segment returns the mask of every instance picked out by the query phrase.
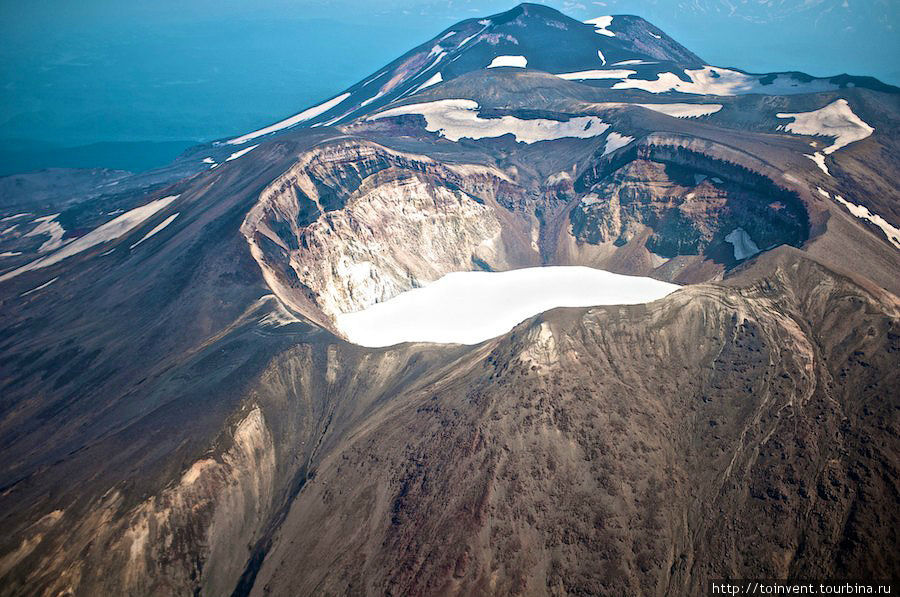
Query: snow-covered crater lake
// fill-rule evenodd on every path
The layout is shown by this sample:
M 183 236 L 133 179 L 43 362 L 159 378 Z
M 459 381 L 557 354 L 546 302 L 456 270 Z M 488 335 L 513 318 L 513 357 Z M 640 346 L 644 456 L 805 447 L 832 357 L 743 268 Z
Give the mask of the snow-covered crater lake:
M 404 342 L 422 342 L 476 344 L 505 333 L 527 318 L 556 307 L 585 307 L 601 305 L 637 304 L 657 300 L 677 290 L 679 286 L 650 278 L 617 274 L 582 266 L 549 266 L 520 269 L 503 272 L 457 272 L 448 274 L 424 287 L 411 290 L 358 312 L 338 315 L 335 323 L 350 342 L 367 347 L 382 347 Z

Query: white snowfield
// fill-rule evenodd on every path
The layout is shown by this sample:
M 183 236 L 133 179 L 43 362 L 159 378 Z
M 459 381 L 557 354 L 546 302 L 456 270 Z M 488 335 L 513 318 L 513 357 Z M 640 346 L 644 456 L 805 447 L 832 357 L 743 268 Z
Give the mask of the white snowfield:
M 609 30 L 608 28 L 612 23 L 614 17 L 606 15 L 583 21 L 587 24 L 592 24 L 595 28 L 595 33 L 611 37 L 615 37 L 615 33 Z
M 607 155 L 627 145 L 633 141 L 635 137 L 620 134 L 616 132 L 610 132 L 607 138 L 605 148 L 602 155 Z
M 488 68 L 503 67 L 514 67 L 525 68 L 527 65 L 527 60 L 525 56 L 517 55 L 504 55 L 495 57 L 487 67 Z
M 813 154 L 804 154 L 804 156 L 812 160 L 825 174 L 830 176 L 830 172 L 827 167 L 824 154 L 820 152 L 816 152 Z
M 636 74 L 636 71 L 624 69 L 595 69 L 566 73 L 561 73 L 554 75 L 560 78 L 567 80 L 609 79 L 625 79 L 632 74 Z
M 248 153 L 260 145 L 256 144 L 240 150 L 229 155 L 225 160 L 225 162 L 231 161 L 239 158 Z
M 792 118 L 793 122 L 785 125 L 784 129 L 792 133 L 802 135 L 828 136 L 834 138 L 833 144 L 823 150 L 824 154 L 830 154 L 851 143 L 867 138 L 874 132 L 874 128 L 863 121 L 854 113 L 845 99 L 838 99 L 824 107 L 815 111 L 800 113 L 779 113 L 775 115 L 779 118 Z
M 272 125 L 230 140 L 225 143 L 235 145 L 239 145 L 256 138 L 265 135 L 287 128 L 316 117 L 335 107 L 349 97 L 350 93 L 346 92 L 321 104 L 304 111 Z
M 639 65 L 647 65 L 656 64 L 659 62 L 653 61 L 648 61 L 640 59 L 632 59 L 628 60 L 625 60 L 614 63 L 610 66 L 616 66 Z
M 893 226 L 881 216 L 873 213 L 867 207 L 849 202 L 839 195 L 833 197 L 840 203 L 845 206 L 850 213 L 858 218 L 866 220 L 879 227 L 885 234 L 891 243 L 898 249 L 900 249 L 900 229 Z
M 379 90 L 376 94 L 360 103 L 360 107 L 364 107 L 375 101 L 376 101 L 385 95 L 385 93 Z
M 382 347 L 404 342 L 422 342 L 476 344 L 505 333 L 527 318 L 556 307 L 586 307 L 600 305 L 638 304 L 657 300 L 677 290 L 679 286 L 649 278 L 622 275 L 582 266 L 552 266 L 521 269 L 504 272 L 457 272 L 448 274 L 424 287 L 405 292 L 385 302 L 376 304 L 362 311 L 339 315 L 336 320 L 337 327 L 352 343 L 368 347 Z
M 675 74 L 670 72 L 659 73 L 656 80 L 646 80 L 627 78 L 613 85 L 613 89 L 638 89 L 654 93 L 662 93 L 672 91 L 694 94 L 729 96 L 755 93 L 771 95 L 784 95 L 815 92 L 838 89 L 836 85 L 824 80 L 814 80 L 806 83 L 786 75 L 777 75 L 768 86 L 761 83 L 763 77 L 723 68 L 708 65 L 698 69 L 687 69 L 683 72 L 689 77 L 690 81 L 685 81 Z
M 137 227 L 147 219 L 170 204 L 179 196 L 173 195 L 156 200 L 122 214 L 81 237 L 73 241 L 56 252 L 0 275 L 0 282 L 13 278 L 25 272 L 47 267 L 95 246 L 121 237 Z
M 173 221 L 179 216 L 179 211 L 168 217 L 162 222 L 153 228 L 138 241 L 128 248 L 133 249 L 168 226 Z
M 58 248 L 64 244 L 62 239 L 65 234 L 65 229 L 55 219 L 61 214 L 58 213 L 34 219 L 34 223 L 38 223 L 38 225 L 23 236 L 30 237 L 45 235 L 50 237 L 38 249 L 38 253 L 42 253 L 54 250 Z
M 14 214 L 0 219 L 0 222 L 3 222 L 8 221 L 26 216 L 31 214 L 27 212 L 23 212 L 23 213 Z
M 441 72 L 437 72 L 413 91 L 413 94 L 417 93 L 422 90 L 439 83 L 443 82 L 442 74 Z
M 726 236 L 724 240 L 733 245 L 734 259 L 741 260 L 754 256 L 761 251 L 746 231 L 739 226 Z
M 55 277 L 50 280 L 28 291 L 22 293 L 19 297 L 23 297 L 39 291 L 47 287 L 52 284 L 60 278 Z
M 479 103 L 466 99 L 444 99 L 431 102 L 411 104 L 389 109 L 370 116 L 367 120 L 372 120 L 403 115 L 423 115 L 426 121 L 426 130 L 437 133 L 449 140 L 456 142 L 463 138 L 477 139 L 499 137 L 511 133 L 518 142 L 529 144 L 542 141 L 573 137 L 578 138 L 587 138 L 600 135 L 606 131 L 609 126 L 598 117 L 591 116 L 570 118 L 567 122 L 545 119 L 520 119 L 509 115 L 498 118 L 481 118 L 478 113 Z
M 705 116 L 713 114 L 721 110 L 723 106 L 722 104 L 702 104 L 680 103 L 668 103 L 664 104 L 633 104 L 638 106 L 678 118 L 693 118 Z

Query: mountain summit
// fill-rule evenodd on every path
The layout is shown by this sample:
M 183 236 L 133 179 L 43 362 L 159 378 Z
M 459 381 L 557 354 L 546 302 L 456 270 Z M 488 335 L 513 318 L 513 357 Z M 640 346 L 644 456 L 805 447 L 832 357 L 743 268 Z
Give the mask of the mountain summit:
M 0 180 L 0 491 L 0 595 L 695 595 L 722 578 L 894 578 L 898 572 L 900 304 L 899 93 L 866 77 L 813 78 L 801 73 L 754 74 L 707 64 L 640 17 L 607 16 L 580 23 L 544 6 L 525 4 L 498 15 L 461 22 L 327 101 L 260 130 L 191 149 L 166 168 L 139 175 L 107 171 L 48 171 Z
M 844 77 L 817 79 L 796 72 L 754 76 L 735 69 L 714 68 L 641 17 L 627 15 L 603 16 L 580 22 L 544 5 L 524 3 L 510 10 L 483 19 L 470 19 L 456 24 L 335 97 L 267 127 L 227 140 L 228 145 L 245 144 L 289 127 L 332 125 L 347 122 L 380 107 L 461 75 L 486 68 L 511 67 L 535 69 L 594 86 L 645 90 L 657 93 L 674 92 L 727 95 L 750 93 L 774 94 L 805 93 L 854 85 L 888 87 L 873 80 Z

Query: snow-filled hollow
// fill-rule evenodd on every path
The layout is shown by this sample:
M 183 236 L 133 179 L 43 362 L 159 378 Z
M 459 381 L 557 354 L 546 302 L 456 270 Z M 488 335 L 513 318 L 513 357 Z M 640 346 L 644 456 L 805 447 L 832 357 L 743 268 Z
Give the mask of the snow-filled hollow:
M 504 55 L 500 56 L 496 56 L 486 68 L 507 67 L 511 67 L 526 68 L 527 64 L 527 59 L 525 56 L 517 55 Z
M 513 135 L 517 142 L 529 144 L 541 141 L 555 140 L 563 138 L 589 138 L 603 134 L 610 127 L 597 116 L 574 117 L 564 121 L 545 119 L 522 119 L 508 115 L 497 118 L 482 118 L 478 112 L 479 104 L 473 100 L 463 99 L 443 99 L 430 102 L 411 104 L 385 110 L 369 117 L 368 121 L 404 115 L 421 115 L 426 119 L 426 131 L 437 133 L 450 141 L 456 142 L 463 138 L 478 139 L 499 137 L 509 134 Z
M 583 21 L 587 24 L 593 25 L 595 29 L 595 33 L 611 37 L 615 37 L 615 33 L 607 28 L 613 23 L 613 16 L 606 15 Z
M 738 227 L 725 237 L 725 241 L 733 245 L 733 252 L 735 260 L 744 260 L 757 254 L 761 251 L 749 235 L 743 228 Z
M 337 315 L 335 323 L 338 329 L 350 342 L 367 347 L 384 347 L 406 342 L 451 343 L 473 345 L 501 335 L 530 317 L 557 307 L 583 307 L 648 303 L 664 297 L 678 289 L 677 285 L 645 277 L 622 275 L 583 266 L 548 266 L 519 269 L 503 272 L 456 272 L 448 274 L 424 287 L 411 290 L 357 312 Z

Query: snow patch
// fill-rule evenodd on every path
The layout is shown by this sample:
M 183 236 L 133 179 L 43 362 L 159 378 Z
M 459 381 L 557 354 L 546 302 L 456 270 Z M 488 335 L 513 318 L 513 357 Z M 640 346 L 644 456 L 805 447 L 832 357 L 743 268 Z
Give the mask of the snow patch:
M 248 153 L 260 145 L 256 144 L 233 153 L 226 158 L 225 162 L 231 161 L 239 158 Z
M 642 65 L 646 65 L 657 64 L 657 61 L 649 61 L 638 59 L 632 59 L 630 60 L 625 60 L 617 62 L 611 65 L 612 66 Z
M 59 213 L 37 218 L 33 221 L 39 225 L 23 236 L 28 237 L 32 237 L 42 235 L 47 235 L 51 237 L 38 248 L 38 253 L 42 253 L 54 250 L 58 248 L 64 244 L 62 239 L 65 234 L 64 228 L 55 220 L 60 214 Z
M 598 52 L 598 56 L 601 61 L 601 65 L 606 65 L 606 61 L 607 62 L 604 55 L 603 55 L 602 51 L 598 49 L 597 54 Z
M 683 72 L 689 77 L 690 81 L 685 81 L 675 74 L 670 72 L 659 73 L 656 80 L 626 79 L 613 85 L 613 89 L 638 89 L 654 93 L 662 93 L 672 91 L 695 94 L 729 96 L 754 93 L 773 95 L 781 95 L 816 92 L 836 89 L 837 86 L 827 81 L 817 80 L 809 82 L 803 82 L 786 75 L 777 75 L 771 83 L 765 85 L 760 81 L 763 77 L 744 73 L 737 71 L 708 65 L 698 69 L 687 69 Z
M 830 172 L 827 167 L 824 154 L 820 152 L 816 152 L 813 154 L 804 154 L 804 156 L 810 159 L 816 163 L 816 164 L 825 174 L 830 176 Z
M 138 241 L 128 248 L 133 249 L 168 226 L 172 221 L 174 221 L 179 214 L 179 212 L 177 212 L 172 215 L 168 217 L 162 222 L 151 230 L 146 234 Z
M 20 252 L 2 252 L 4 253 L 0 253 L 0 258 L 17 256 L 23 254 Z
M 668 103 L 666 104 L 633 104 L 638 106 L 678 118 L 693 118 L 705 116 L 716 113 L 722 109 L 723 104 L 701 104 L 679 103 Z
M 644 277 L 627 276 L 581 266 L 549 266 L 514 270 L 505 272 L 453 272 L 422 288 L 414 289 L 355 313 L 340 314 L 336 319 L 337 328 L 352 342 L 367 347 L 388 346 L 403 342 L 426 342 L 476 344 L 505 333 L 527 318 L 552 308 L 646 303 L 663 297 L 678 289 L 676 285 Z
M 464 99 L 444 99 L 431 102 L 411 104 L 389 109 L 371 116 L 367 119 L 372 120 L 403 115 L 423 115 L 426 121 L 426 130 L 437 133 L 451 141 L 455 142 L 462 138 L 478 139 L 499 137 L 511 133 L 518 142 L 529 144 L 534 142 L 571 137 L 578 138 L 589 138 L 604 133 L 609 126 L 597 117 L 575 117 L 565 121 L 560 121 L 545 119 L 521 119 L 511 116 L 503 116 L 499 118 L 481 118 L 477 111 L 479 106 L 476 101 Z
M 610 79 L 626 79 L 632 74 L 636 74 L 636 71 L 630 70 L 604 69 L 589 70 L 566 73 L 561 73 L 554 75 L 566 80 Z
M 59 279 L 60 278 L 56 277 L 47 282 L 21 294 L 20 293 L 20 297 L 26 296 L 43 289 L 47 287 Z
M 21 213 L 8 216 L 1 219 L 0 218 L 0 222 L 3 222 L 15 219 L 26 216 L 31 214 L 27 212 L 23 212 L 25 213 Z
M 156 200 L 137 208 L 128 211 L 79 238 L 54 253 L 34 261 L 0 276 L 0 282 L 10 279 L 23 273 L 52 265 L 97 245 L 122 237 L 159 211 L 167 206 L 179 196 L 173 195 Z
M 437 72 L 413 91 L 413 94 L 417 93 L 422 90 L 439 83 L 443 82 L 443 80 L 441 72 Z
M 592 24 L 595 28 L 595 33 L 611 37 L 615 37 L 615 33 L 609 30 L 608 27 L 612 24 L 613 16 L 606 15 L 583 21 L 587 24 Z
M 734 259 L 739 260 L 747 259 L 761 251 L 746 231 L 739 227 L 735 229 L 725 237 L 725 241 L 733 245 Z
M 360 107 L 364 107 L 377 100 L 384 96 L 386 92 L 380 91 L 368 99 L 360 103 Z
M 616 132 L 610 132 L 606 140 L 606 145 L 602 155 L 606 155 L 620 148 L 625 146 L 635 139 L 631 136 L 622 135 Z
M 525 56 L 502 55 L 494 58 L 486 68 L 504 67 L 514 67 L 525 68 L 527 64 L 527 60 Z
M 265 135 L 287 128 L 316 117 L 326 112 L 341 103 L 351 95 L 348 91 L 319 105 L 308 109 L 291 117 L 269 126 L 233 139 L 227 141 L 228 144 L 239 145 L 256 138 Z
M 882 216 L 872 213 L 865 206 L 854 204 L 846 200 L 841 195 L 835 195 L 835 200 L 845 206 L 850 213 L 858 218 L 866 220 L 879 227 L 885 234 L 891 243 L 898 249 L 900 249 L 900 229 L 891 225 Z
M 779 113 L 775 115 L 779 118 L 792 118 L 793 122 L 785 126 L 785 130 L 795 134 L 806 135 L 826 136 L 835 138 L 833 144 L 823 150 L 825 154 L 830 154 L 851 143 L 867 138 L 874 132 L 874 128 L 863 121 L 852 112 L 848 102 L 844 99 L 839 99 L 824 107 L 815 111 L 800 113 Z

